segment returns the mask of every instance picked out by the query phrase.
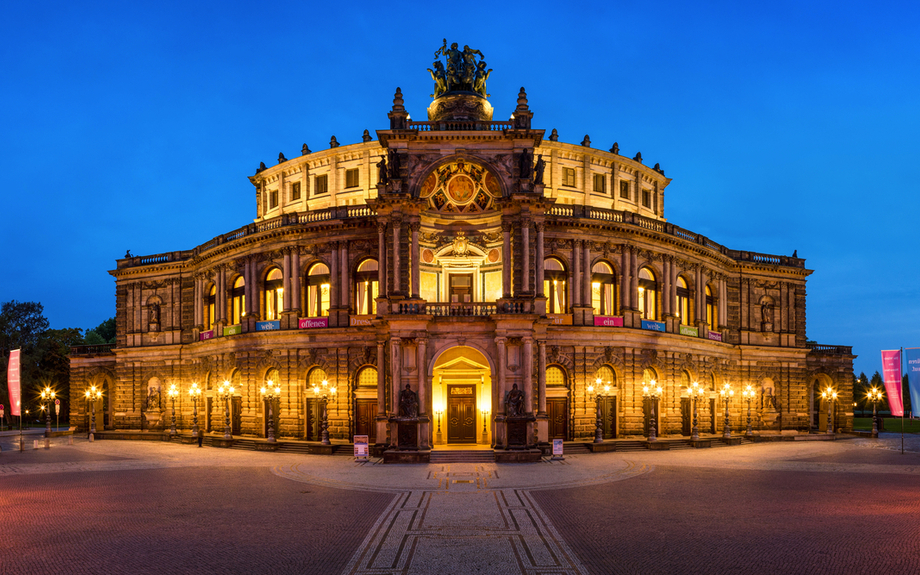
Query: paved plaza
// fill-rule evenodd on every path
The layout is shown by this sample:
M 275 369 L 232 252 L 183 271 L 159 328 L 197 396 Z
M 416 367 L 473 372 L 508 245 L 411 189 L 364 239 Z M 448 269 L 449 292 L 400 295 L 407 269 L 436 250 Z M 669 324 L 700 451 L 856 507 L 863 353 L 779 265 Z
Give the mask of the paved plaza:
M 681 451 L 568 455 L 564 461 L 519 464 L 382 465 L 376 460 L 356 464 L 350 457 L 251 452 L 157 442 L 73 440 L 55 438 L 51 449 L 12 451 L 15 437 L 0 437 L 0 573 L 271 573 L 376 575 L 446 573 L 606 574 L 613 573 L 920 573 L 920 438 L 908 437 L 906 454 L 900 454 L 900 436 L 886 434 L 880 440 L 800 441 Z

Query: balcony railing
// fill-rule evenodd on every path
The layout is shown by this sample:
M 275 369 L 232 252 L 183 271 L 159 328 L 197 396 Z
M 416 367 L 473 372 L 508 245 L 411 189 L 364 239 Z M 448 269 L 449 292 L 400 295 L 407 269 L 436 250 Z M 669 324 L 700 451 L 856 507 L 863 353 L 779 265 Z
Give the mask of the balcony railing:
M 501 131 L 514 128 L 512 121 L 446 121 L 442 122 L 422 121 L 410 121 L 407 125 L 409 130 L 428 131 Z
M 112 354 L 115 344 L 98 344 L 96 345 L 88 345 L 72 346 L 70 349 L 70 356 L 82 356 L 95 355 Z
M 499 303 L 489 302 L 465 302 L 461 303 L 400 303 L 393 312 L 400 315 L 432 315 L 438 317 L 460 317 L 464 316 L 477 317 L 484 317 L 499 314 L 512 314 L 529 313 L 524 302 L 503 302 Z
M 806 346 L 812 353 L 820 355 L 852 355 L 852 346 L 847 346 L 831 345 L 812 343 L 806 343 Z

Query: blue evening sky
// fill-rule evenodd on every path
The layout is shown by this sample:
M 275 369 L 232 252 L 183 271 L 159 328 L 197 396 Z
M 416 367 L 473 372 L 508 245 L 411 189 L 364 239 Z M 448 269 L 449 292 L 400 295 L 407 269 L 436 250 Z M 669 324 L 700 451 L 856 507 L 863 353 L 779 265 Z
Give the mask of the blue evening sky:
M 347 2 L 6 2 L 0 24 L 0 60 L 2 64 L 0 169 L 7 177 L 0 230 L 0 300 L 40 300 L 53 327 L 93 327 L 115 313 L 114 280 L 107 272 L 127 250 L 143 255 L 190 248 L 251 221 L 255 214 L 254 189 L 247 180 L 261 161 L 274 166 L 279 152 L 294 158 L 305 141 L 314 151 L 326 148 L 332 134 L 343 144 L 359 142 L 362 131 L 385 128 L 394 90 L 400 85 L 412 118 L 423 119 L 433 86 L 426 70 L 443 38 L 481 50 L 493 72 L 488 85 L 497 120 L 509 117 L 520 86 L 526 87 L 536 128 L 557 129 L 563 142 L 578 143 L 589 133 L 594 147 L 606 150 L 617 140 L 624 156 L 641 151 L 647 165 L 659 162 L 673 182 L 665 193 L 667 220 L 735 249 L 804 257 L 813 274 L 808 281 L 808 337 L 824 344 L 854 345 L 857 372 L 880 370 L 879 349 L 920 345 L 916 227 L 920 146 L 920 4 L 913 2 L 632 2 L 591 3 Z

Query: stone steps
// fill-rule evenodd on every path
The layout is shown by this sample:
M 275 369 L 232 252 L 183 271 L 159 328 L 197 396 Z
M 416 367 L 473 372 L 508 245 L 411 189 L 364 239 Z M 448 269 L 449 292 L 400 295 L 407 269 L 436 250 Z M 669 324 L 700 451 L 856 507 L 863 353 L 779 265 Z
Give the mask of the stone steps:
M 431 450 L 429 462 L 432 464 L 457 463 L 493 463 L 495 459 L 493 450 Z

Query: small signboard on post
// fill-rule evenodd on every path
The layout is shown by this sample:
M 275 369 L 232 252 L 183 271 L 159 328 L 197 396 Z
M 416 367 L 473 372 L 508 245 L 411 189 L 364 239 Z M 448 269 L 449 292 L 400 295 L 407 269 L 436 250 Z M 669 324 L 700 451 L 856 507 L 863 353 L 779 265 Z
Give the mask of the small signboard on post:
M 369 457 L 368 444 L 369 435 L 354 435 L 354 455 L 356 461 L 367 461 Z
M 564 460 L 563 453 L 563 439 L 552 439 L 552 460 Z

